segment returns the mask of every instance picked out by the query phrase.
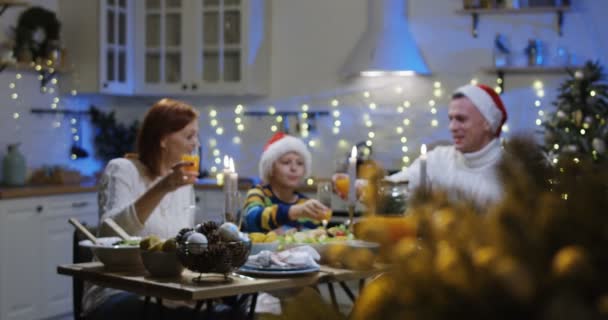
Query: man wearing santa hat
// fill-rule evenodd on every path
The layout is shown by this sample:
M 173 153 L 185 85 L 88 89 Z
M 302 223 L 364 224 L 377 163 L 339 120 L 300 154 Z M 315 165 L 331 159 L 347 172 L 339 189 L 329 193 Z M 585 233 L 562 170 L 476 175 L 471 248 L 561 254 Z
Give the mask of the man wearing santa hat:
M 490 87 L 483 85 L 466 85 L 457 89 L 454 93 L 448 107 L 449 127 L 454 145 L 448 146 L 438 146 L 427 154 L 426 185 L 433 189 L 443 189 L 454 195 L 461 195 L 473 200 L 479 207 L 486 207 L 500 200 L 502 193 L 502 185 L 498 177 L 497 167 L 502 157 L 502 150 L 499 139 L 502 127 L 507 119 L 507 112 L 499 95 Z M 413 190 L 421 186 L 421 159 L 419 158 L 407 169 L 386 178 L 391 181 L 409 181 L 409 189 Z

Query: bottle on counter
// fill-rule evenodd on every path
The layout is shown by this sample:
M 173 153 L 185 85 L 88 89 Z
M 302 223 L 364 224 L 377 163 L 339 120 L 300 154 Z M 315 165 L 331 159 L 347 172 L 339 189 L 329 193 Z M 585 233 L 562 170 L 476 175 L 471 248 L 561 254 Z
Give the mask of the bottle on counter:
M 3 159 L 3 184 L 10 186 L 21 186 L 25 185 L 26 175 L 26 161 L 24 156 L 19 152 L 18 148 L 19 144 L 17 143 L 15 144 L 9 144 L 7 149 L 7 153 Z

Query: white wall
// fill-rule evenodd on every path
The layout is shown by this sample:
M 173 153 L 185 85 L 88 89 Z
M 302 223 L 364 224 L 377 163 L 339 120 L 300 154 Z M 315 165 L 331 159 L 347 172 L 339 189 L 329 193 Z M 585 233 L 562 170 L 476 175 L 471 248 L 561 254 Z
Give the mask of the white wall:
M 234 122 L 234 106 L 241 103 L 249 110 L 266 110 L 271 104 L 278 109 L 298 110 L 304 102 L 313 110 L 331 110 L 330 101 L 335 98 L 339 99 L 342 125 L 340 136 L 331 134 L 333 119 L 323 118 L 317 121 L 318 133 L 312 136 L 318 145 L 313 149 L 315 176 L 327 176 L 334 170 L 335 164 L 350 148 L 349 144 L 367 139 L 369 129 L 364 125 L 363 114 L 368 113 L 373 123 L 375 153 L 388 169 L 402 166 L 401 136 L 408 137 L 409 156 L 415 159 L 420 143 L 447 139 L 445 108 L 451 91 L 475 78 L 484 83 L 495 85 L 495 76 L 481 72 L 481 68 L 492 65 L 493 39 L 496 33 L 507 33 L 514 52 L 519 55 L 517 62 L 523 62 L 523 49 L 531 37 L 544 41 L 549 59 L 558 46 L 564 46 L 581 62 L 587 59 L 598 59 L 605 64 L 608 60 L 608 23 L 603 18 L 608 9 L 608 2 L 601 0 L 582 0 L 575 3 L 573 11 L 565 14 L 564 37 L 557 37 L 554 14 L 496 15 L 480 16 L 479 39 L 470 35 L 471 17 L 455 14 L 462 2 L 454 0 L 409 0 L 409 17 L 410 29 L 433 76 L 398 79 L 367 79 L 346 81 L 339 78 L 339 71 L 365 28 L 367 0 L 271 0 L 272 20 L 271 94 L 267 97 L 258 99 L 201 97 L 186 99 L 201 110 L 201 132 L 204 139 L 215 135 L 209 124 L 208 112 L 212 107 L 219 112 L 218 118 L 226 133 L 216 137 L 220 151 L 236 156 L 238 170 L 244 175 L 256 175 L 257 161 L 263 144 L 271 134 L 272 118 L 245 119 L 246 131 L 240 135 L 241 144 L 233 144 L 232 139 L 237 133 Z M 100 165 L 92 161 L 69 161 L 68 154 L 70 134 L 67 123 L 58 129 L 52 127 L 53 117 L 40 117 L 27 113 L 30 108 L 47 108 L 52 97 L 39 93 L 39 86 L 34 75 L 26 75 L 18 84 L 20 99 L 16 102 L 10 98 L 9 83 L 15 80 L 15 72 L 5 71 L 0 75 L 0 146 L 13 141 L 21 141 L 30 166 L 36 167 L 45 164 L 60 164 L 71 165 L 85 171 L 96 170 Z M 541 99 L 544 110 L 551 110 L 550 104 L 564 75 L 507 76 L 504 100 L 509 110 L 509 133 L 537 128 L 534 124 L 538 109 L 533 106 L 536 96 L 532 84 L 537 80 L 543 81 L 546 95 Z M 142 98 L 112 98 L 97 95 L 63 99 L 64 107 L 85 108 L 91 103 L 104 108 L 113 108 L 127 120 L 140 118 L 154 99 Z M 0 20 L 3 29 L 13 24 L 19 8 L 8 10 Z M 394 130 L 406 116 L 412 121 L 402 136 Z M 396 114 L 396 107 L 405 100 L 411 101 L 412 105 L 404 114 Z M 433 84 L 436 80 L 441 83 L 444 94 L 438 98 L 433 98 Z M 438 115 L 430 114 L 429 99 L 436 99 Z M 57 8 L 56 1 L 35 1 L 51 8 Z M 371 102 L 378 103 L 375 112 L 366 107 Z M 213 160 L 206 144 L 208 168 Z M 439 120 L 438 128 L 429 126 L 431 119 Z M 14 112 L 21 112 L 18 121 L 11 118 Z M 362 95 L 365 90 L 372 94 L 368 100 Z M 401 93 L 396 92 L 397 87 L 403 88 Z M 339 144 L 341 138 L 347 143 Z

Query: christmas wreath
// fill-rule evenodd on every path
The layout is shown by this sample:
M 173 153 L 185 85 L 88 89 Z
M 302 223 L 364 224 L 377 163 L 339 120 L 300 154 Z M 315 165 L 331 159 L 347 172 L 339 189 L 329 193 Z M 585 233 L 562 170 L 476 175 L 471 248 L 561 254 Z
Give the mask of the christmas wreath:
M 22 12 L 18 19 L 17 26 L 15 30 L 15 50 L 14 52 L 16 57 L 21 57 L 25 54 L 31 54 L 33 62 L 37 59 L 46 57 L 48 52 L 58 45 L 60 33 L 60 23 L 57 18 L 55 13 L 44 8 L 40 7 L 33 7 Z

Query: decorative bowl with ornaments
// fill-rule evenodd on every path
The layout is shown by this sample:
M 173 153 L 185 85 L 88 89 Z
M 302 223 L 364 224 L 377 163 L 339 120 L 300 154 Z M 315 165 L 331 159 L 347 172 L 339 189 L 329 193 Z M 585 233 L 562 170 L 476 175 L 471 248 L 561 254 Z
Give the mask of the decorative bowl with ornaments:
M 214 273 L 223 275 L 223 281 L 229 281 L 228 276 L 231 272 L 245 264 L 251 250 L 251 242 L 246 234 L 242 233 L 235 224 L 227 222 L 220 225 L 212 221 L 209 221 L 198 225 L 194 228 L 185 228 L 181 230 L 176 237 L 177 251 L 177 255 L 184 267 L 194 272 L 202 273 L 192 281 L 197 282 L 206 282 L 202 274 Z

